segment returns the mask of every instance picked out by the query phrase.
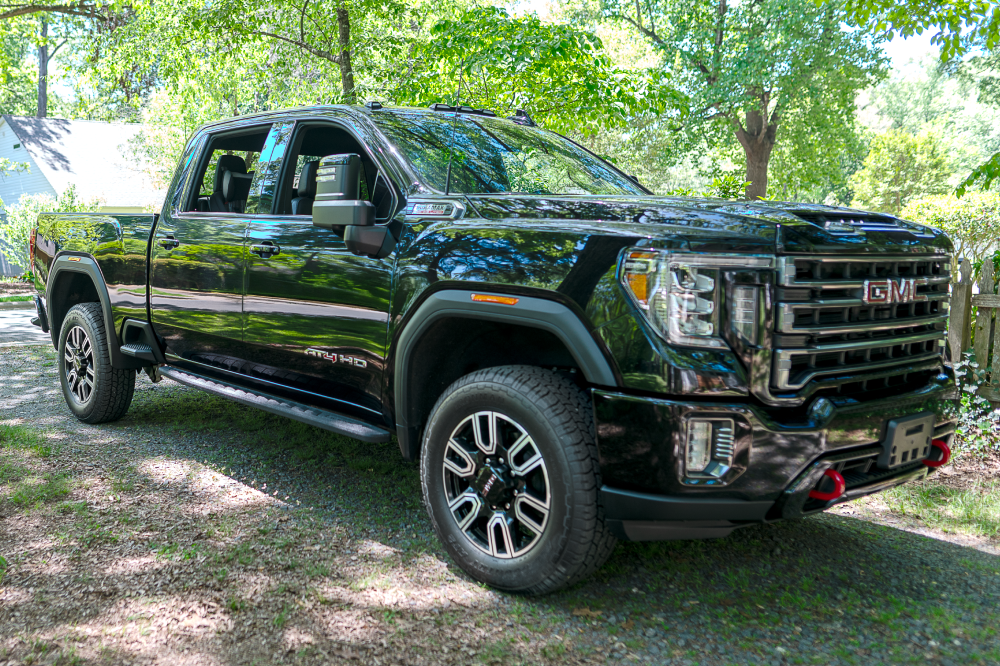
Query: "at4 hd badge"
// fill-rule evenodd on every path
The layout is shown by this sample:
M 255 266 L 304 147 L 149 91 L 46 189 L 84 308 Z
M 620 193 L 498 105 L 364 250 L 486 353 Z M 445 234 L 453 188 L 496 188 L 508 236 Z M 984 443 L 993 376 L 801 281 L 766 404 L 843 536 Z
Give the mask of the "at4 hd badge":
M 898 279 L 874 280 L 864 280 L 862 298 L 864 304 L 884 305 L 926 301 L 928 297 L 924 294 L 918 294 L 916 280 L 912 278 L 902 278 Z
M 334 363 L 339 363 L 361 368 L 366 368 L 367 363 L 364 359 L 357 357 L 348 355 L 325 352 L 317 349 L 309 348 L 304 352 L 308 355 L 326 359 Z

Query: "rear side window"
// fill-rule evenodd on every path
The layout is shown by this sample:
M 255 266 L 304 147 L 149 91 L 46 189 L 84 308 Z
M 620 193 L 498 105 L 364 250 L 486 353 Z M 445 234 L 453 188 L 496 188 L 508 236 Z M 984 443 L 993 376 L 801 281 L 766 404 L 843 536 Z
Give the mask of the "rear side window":
M 208 138 L 185 210 L 190 211 L 220 213 L 244 213 L 258 165 L 271 125 L 267 124 L 256 127 L 212 135 Z

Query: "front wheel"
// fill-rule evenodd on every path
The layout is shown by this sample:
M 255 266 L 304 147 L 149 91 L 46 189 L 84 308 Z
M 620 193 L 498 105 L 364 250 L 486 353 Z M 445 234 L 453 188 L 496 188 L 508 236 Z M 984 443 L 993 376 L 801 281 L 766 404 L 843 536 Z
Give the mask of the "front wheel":
M 587 396 L 571 382 L 550 371 L 532 366 L 506 366 L 477 371 L 458 380 L 445 391 L 430 415 L 422 447 L 421 468 L 424 501 L 436 531 L 452 558 L 473 578 L 500 589 L 529 594 L 547 593 L 578 581 L 598 569 L 612 552 L 616 539 L 607 531 L 599 498 L 600 486 L 592 412 Z
M 113 369 L 110 359 L 109 343 L 105 331 L 102 309 L 98 303 L 84 303 L 72 306 L 63 320 L 59 340 L 59 366 L 62 389 L 67 405 L 76 417 L 83 422 L 94 424 L 118 420 L 127 412 L 133 398 L 136 374 L 134 370 Z

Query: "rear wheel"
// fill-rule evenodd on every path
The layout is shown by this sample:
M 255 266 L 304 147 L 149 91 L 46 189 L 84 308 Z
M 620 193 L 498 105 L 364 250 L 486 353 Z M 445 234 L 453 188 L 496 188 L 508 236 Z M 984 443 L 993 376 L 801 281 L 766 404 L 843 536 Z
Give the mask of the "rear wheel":
M 533 594 L 545 593 L 576 582 L 596 570 L 610 554 L 616 542 L 606 528 L 599 499 L 599 478 L 591 408 L 586 395 L 573 383 L 547 370 L 530 366 L 507 366 L 479 371 L 462 378 L 447 389 L 430 415 L 422 448 L 421 467 L 424 501 L 438 535 L 455 561 L 475 579 L 504 590 Z
M 72 307 L 64 318 L 59 339 L 59 366 L 62 389 L 68 407 L 79 420 L 93 424 L 113 421 L 121 418 L 127 411 L 133 398 L 135 382 L 135 371 L 116 369 L 111 366 L 109 347 L 104 325 L 102 308 L 96 303 L 84 303 Z

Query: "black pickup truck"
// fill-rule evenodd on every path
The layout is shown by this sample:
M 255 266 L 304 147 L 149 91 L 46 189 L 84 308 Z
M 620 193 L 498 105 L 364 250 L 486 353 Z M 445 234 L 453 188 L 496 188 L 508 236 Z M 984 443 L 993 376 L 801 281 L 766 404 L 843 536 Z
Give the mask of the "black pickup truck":
M 656 197 L 612 165 L 521 113 L 509 119 L 466 107 L 388 108 L 372 104 L 295 109 L 237 118 L 203 127 L 189 140 L 159 215 L 43 214 L 31 241 L 38 320 L 58 350 L 62 388 L 70 410 L 85 423 L 108 422 L 126 414 L 140 370 L 372 443 L 396 437 L 403 458 L 420 463 L 425 506 L 446 549 L 472 577 L 501 589 L 540 594 L 577 581 L 600 566 L 618 540 L 718 538 L 742 526 L 811 514 L 852 499 L 926 476 L 948 459 L 954 427 L 954 381 L 944 353 L 952 244 L 940 231 L 883 215 L 813 205 Z

